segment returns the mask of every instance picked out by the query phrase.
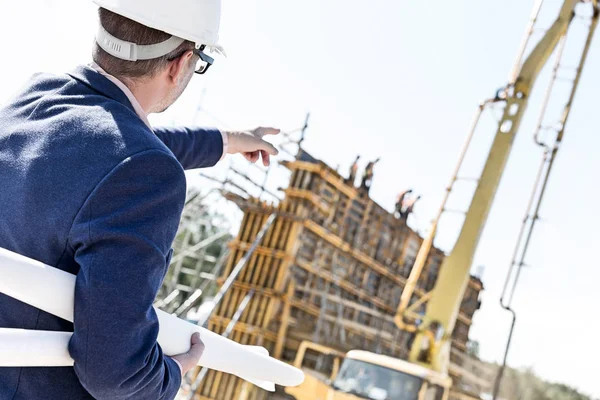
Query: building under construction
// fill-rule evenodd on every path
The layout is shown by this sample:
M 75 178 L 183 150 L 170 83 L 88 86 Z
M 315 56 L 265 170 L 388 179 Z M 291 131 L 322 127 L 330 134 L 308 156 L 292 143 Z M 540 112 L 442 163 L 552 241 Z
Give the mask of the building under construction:
M 208 323 L 208 329 L 221 334 L 230 326 L 228 336 L 238 343 L 265 346 L 273 356 L 292 362 L 303 340 L 344 351 L 361 349 L 405 359 L 415 334 L 400 330 L 394 323 L 394 315 L 422 239 L 407 223 L 406 219 L 389 212 L 370 198 L 365 187 L 355 188 L 354 183 L 301 149 L 295 160 L 282 163 L 292 173 L 282 201 L 275 205 L 229 192 L 224 196 L 237 204 L 244 214 L 238 236 L 229 243 L 229 255 L 217 283 L 221 284 L 237 267 L 241 267 L 240 273 L 218 305 Z M 249 385 L 238 378 L 211 370 L 193 390 L 199 399 L 266 398 L 267 393 Z M 472 277 L 466 292 L 452 342 L 456 354 L 465 352 L 472 318 L 479 306 L 479 293 L 484 287 L 478 278 Z M 422 297 L 433 288 L 445 253 L 435 247 L 431 252 L 412 299 L 416 312 L 423 312 Z M 332 368 L 325 359 L 307 357 L 311 369 L 326 373 Z

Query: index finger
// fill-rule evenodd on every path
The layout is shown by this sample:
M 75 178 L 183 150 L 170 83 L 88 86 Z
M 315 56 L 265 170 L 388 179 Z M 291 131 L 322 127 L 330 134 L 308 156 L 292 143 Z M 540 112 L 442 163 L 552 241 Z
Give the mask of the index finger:
M 282 130 L 270 127 L 260 127 L 259 129 L 262 135 L 276 135 L 280 133 L 281 131 Z
M 279 153 L 279 151 L 270 143 L 266 141 L 262 140 L 261 141 L 261 146 L 260 150 L 266 151 L 269 155 L 277 156 Z

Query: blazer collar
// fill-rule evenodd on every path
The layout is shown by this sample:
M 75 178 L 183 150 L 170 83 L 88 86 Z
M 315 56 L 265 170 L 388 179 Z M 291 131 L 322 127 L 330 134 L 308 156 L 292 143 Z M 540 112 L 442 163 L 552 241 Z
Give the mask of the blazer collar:
M 90 87 L 96 91 L 123 104 L 135 113 L 135 109 L 123 91 L 111 81 L 89 66 L 79 66 L 67 74 L 77 80 Z

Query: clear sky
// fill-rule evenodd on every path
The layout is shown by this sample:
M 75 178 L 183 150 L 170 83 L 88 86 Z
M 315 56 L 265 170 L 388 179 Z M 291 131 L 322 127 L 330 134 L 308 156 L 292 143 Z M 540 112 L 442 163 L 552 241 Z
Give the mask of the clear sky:
M 471 118 L 478 103 L 507 82 L 530 12 L 533 1 L 513 0 L 495 1 L 301 0 L 225 0 L 222 35 L 229 57 L 218 60 L 206 76 L 196 78 L 180 102 L 155 122 L 201 123 L 223 127 L 248 128 L 263 124 L 289 129 L 301 126 L 307 111 L 312 112 L 305 148 L 331 165 L 346 169 L 357 153 L 363 155 L 363 162 L 381 156 L 383 161 L 377 166 L 372 195 L 381 204 L 391 209 L 396 193 L 408 186 L 424 196 L 410 223 L 424 232 L 442 197 Z M 532 366 L 544 378 L 569 384 L 600 398 L 597 362 L 600 356 L 597 334 L 600 329 L 597 307 L 600 301 L 598 262 L 595 253 L 599 238 L 596 205 L 600 190 L 594 180 L 600 170 L 597 154 L 600 144 L 598 107 L 600 78 L 592 72 L 600 70 L 600 44 L 597 37 L 591 50 L 561 150 L 542 211 L 543 218 L 535 234 L 522 281 L 515 299 L 518 321 L 510 362 L 514 366 Z M 75 65 L 88 62 L 95 29 L 95 7 L 83 0 L 35 0 L 13 3 L 0 14 L 3 61 L 0 65 L 0 102 L 5 102 L 34 71 L 67 71 Z M 483 306 L 476 318 L 471 337 L 481 342 L 481 355 L 488 360 L 501 359 L 509 321 L 497 303 L 540 156 L 530 137 L 550 71 L 546 68 L 538 82 L 479 248 L 474 266 L 485 266 Z M 473 157 L 469 158 L 467 176 L 476 174 L 494 131 L 489 114 L 478 134 Z M 439 245 L 448 251 L 456 226 L 449 222 L 441 226 Z M 540 27 L 548 24 L 562 1 L 547 0 Z M 204 89 L 203 114 L 193 116 Z

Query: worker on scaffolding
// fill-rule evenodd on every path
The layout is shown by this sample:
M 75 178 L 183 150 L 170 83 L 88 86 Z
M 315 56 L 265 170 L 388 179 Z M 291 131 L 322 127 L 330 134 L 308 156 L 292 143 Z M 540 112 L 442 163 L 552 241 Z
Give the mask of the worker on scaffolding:
M 401 214 L 401 219 L 407 220 L 409 216 L 413 213 L 415 205 L 421 198 L 420 194 L 419 196 L 412 198 L 405 198 L 403 201 L 402 209 Z
M 355 182 L 358 171 L 358 162 L 360 159 L 360 155 L 357 155 L 354 161 L 351 165 L 350 169 L 349 176 L 345 181 L 348 185 L 354 186 L 354 182 Z
M 400 193 L 397 197 L 395 205 L 395 210 L 394 214 L 396 218 L 401 218 L 402 216 L 403 211 L 405 208 L 405 200 L 407 196 L 408 195 L 412 193 L 413 191 L 411 188 Z
M 209 52 L 223 52 L 218 40 L 221 0 L 180 0 L 148 2 L 144 0 L 93 0 L 100 6 L 98 31 L 91 64 L 60 75 L 36 74 L 0 112 L 0 246 L 76 275 L 74 324 L 0 294 L 0 327 L 73 332 L 68 349 L 74 361 L 74 368 L 0 368 L 0 399 L 174 399 L 183 375 L 196 365 L 204 350 L 200 337 L 192 337 L 189 353 L 167 358 L 157 343 L 158 319 L 151 305 L 166 273 L 172 253 L 171 245 L 177 230 L 186 195 L 185 169 L 212 167 L 226 154 L 240 153 L 253 162 L 261 158 L 265 166 L 278 151 L 262 138 L 279 130 L 261 127 L 251 132 L 224 132 L 214 129 L 184 128 L 152 128 L 146 115 L 164 111 L 181 95 L 195 73 L 204 75 L 214 61 Z
M 361 189 L 367 192 L 369 191 L 371 186 L 374 173 L 374 168 L 376 164 L 380 161 L 380 157 L 375 160 L 369 162 L 366 167 L 364 172 L 361 184 Z

